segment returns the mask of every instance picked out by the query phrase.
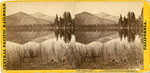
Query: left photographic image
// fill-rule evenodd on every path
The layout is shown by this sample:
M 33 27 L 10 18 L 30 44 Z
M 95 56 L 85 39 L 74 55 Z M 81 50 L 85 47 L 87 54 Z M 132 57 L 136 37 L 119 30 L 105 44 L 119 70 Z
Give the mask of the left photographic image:
M 75 28 L 74 21 L 74 3 L 72 2 L 6 2 L 6 28 L 7 30 L 6 35 L 7 33 L 6 40 L 7 44 L 6 45 L 7 49 L 6 54 L 7 59 L 6 60 L 6 69 L 9 70 L 61 70 L 68 69 L 66 70 L 74 69 L 76 68 L 75 61 L 76 58 L 75 53 L 75 41 L 74 26 Z

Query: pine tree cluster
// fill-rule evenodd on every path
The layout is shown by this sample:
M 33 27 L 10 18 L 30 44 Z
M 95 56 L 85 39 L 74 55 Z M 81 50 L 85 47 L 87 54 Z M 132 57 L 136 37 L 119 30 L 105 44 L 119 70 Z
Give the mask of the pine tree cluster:
M 143 8 L 141 14 L 137 20 L 134 13 L 135 12 L 128 12 L 127 17 L 126 19 L 125 15 L 123 18 L 121 14 L 119 20 L 119 21 L 118 25 L 119 23 L 119 27 L 124 28 L 142 28 L 143 26 L 142 22 L 143 24 Z
M 57 14 L 56 13 L 56 17 L 54 21 L 54 26 L 61 27 L 73 27 L 73 23 L 72 18 L 70 12 L 64 12 L 63 17 L 62 19 L 61 15 L 59 18 Z

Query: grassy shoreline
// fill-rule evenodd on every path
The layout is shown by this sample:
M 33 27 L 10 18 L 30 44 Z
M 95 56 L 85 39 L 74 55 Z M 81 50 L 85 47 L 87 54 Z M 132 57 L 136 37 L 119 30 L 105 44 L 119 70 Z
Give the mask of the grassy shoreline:
M 7 42 L 7 48 L 6 52 L 7 60 L 7 67 L 5 67 L 9 70 L 32 70 L 32 69 L 37 70 L 41 70 L 45 69 L 50 70 L 58 69 L 56 70 L 63 69 L 130 69 L 128 68 L 133 69 L 139 68 L 140 70 L 143 66 L 143 51 L 141 42 L 139 42 L 140 40 L 135 41 L 134 43 L 130 44 L 126 41 L 122 42 L 118 42 L 121 40 L 119 39 L 115 39 L 117 40 L 112 40 L 104 44 L 102 43 L 94 42 L 86 45 L 79 43 L 75 43 L 73 42 L 65 44 L 63 41 L 59 41 L 59 42 L 52 40 L 47 40 L 42 43 L 28 42 L 30 43 L 24 44 L 22 45 L 10 42 Z

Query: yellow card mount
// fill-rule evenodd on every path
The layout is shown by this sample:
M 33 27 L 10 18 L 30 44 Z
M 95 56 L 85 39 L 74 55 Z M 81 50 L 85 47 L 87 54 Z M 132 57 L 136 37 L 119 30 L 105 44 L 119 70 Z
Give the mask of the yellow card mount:
M 149 2 L 144 0 L 35 0 L 16 0 L 12 1 L 8 0 L 1 3 L 1 68 L 2 72 L 11 73 L 19 73 L 28 72 L 32 73 L 37 72 L 148 72 L 150 69 L 150 35 L 149 25 L 150 19 L 150 9 Z

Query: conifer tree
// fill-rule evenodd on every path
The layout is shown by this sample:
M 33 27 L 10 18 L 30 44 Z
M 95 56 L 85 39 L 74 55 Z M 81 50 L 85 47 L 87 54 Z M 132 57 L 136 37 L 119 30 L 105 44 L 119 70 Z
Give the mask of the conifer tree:
M 66 12 L 64 12 L 63 16 L 64 24 L 66 24 Z
M 134 12 L 131 12 L 130 17 L 130 19 L 131 23 L 135 23 L 136 19 Z
M 123 25 L 122 16 L 123 15 L 120 15 L 119 22 L 119 26 L 122 26 Z
M 129 25 L 130 23 L 130 12 L 128 12 L 127 17 Z
M 72 23 L 72 20 L 70 12 L 68 12 L 68 19 L 69 23 Z
M 56 26 L 60 25 L 59 24 L 58 19 L 58 15 L 56 13 L 56 16 L 54 24 Z
M 138 22 L 139 20 L 138 24 L 141 30 L 143 27 L 143 9 L 142 7 L 141 14 L 139 17 Z
M 124 19 L 123 23 L 124 27 L 128 27 L 128 22 L 126 17 L 124 15 Z
M 63 20 L 60 16 L 59 21 L 60 19 L 59 24 L 61 26 L 63 26 Z

